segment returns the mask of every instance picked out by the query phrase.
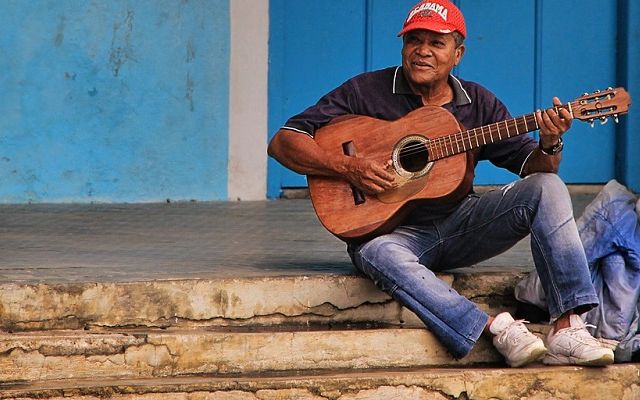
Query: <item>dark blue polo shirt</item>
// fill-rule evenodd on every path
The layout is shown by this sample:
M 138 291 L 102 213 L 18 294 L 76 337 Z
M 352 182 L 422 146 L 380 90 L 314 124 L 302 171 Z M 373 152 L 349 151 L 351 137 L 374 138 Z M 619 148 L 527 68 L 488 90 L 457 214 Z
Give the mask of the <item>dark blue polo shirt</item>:
M 422 98 L 412 92 L 402 71 L 402 67 L 393 67 L 385 69 L 361 74 L 349 80 L 324 96 L 314 105 L 288 120 L 282 128 L 303 133 L 313 137 L 316 130 L 338 116 L 349 114 L 365 115 L 385 120 L 395 120 L 422 106 Z M 497 99 L 495 95 L 478 84 L 450 76 L 449 81 L 454 93 L 453 101 L 443 106 L 466 128 L 471 129 L 512 118 L 505 105 Z M 521 175 L 526 160 L 537 146 L 537 142 L 525 134 L 484 146 L 475 152 L 476 162 L 487 159 L 497 166 L 505 168 L 516 174 Z

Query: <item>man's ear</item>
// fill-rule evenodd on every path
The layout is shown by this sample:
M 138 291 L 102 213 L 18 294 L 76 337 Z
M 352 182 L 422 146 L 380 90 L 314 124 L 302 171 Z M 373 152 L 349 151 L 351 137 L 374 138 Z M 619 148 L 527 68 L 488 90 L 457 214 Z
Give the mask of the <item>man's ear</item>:
M 461 44 L 460 46 L 455 49 L 455 65 L 457 66 L 462 58 L 462 55 L 463 57 L 465 51 L 465 47 L 464 44 Z

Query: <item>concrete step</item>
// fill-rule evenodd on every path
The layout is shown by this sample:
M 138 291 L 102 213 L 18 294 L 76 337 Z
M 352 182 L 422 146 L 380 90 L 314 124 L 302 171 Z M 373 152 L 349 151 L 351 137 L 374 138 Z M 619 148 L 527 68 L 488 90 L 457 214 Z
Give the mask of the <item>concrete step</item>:
M 468 356 L 460 360 L 454 360 L 429 331 L 421 328 L 355 329 L 280 329 L 246 329 L 242 328 L 210 329 L 133 330 L 120 332 L 54 331 L 5 334 L 0 334 L 0 382 L 13 382 L 64 379 L 81 379 L 99 376 L 124 378 L 145 377 L 163 377 L 196 374 L 212 374 L 225 375 L 320 370 L 437 367 L 453 367 L 487 365 L 504 365 L 502 357 L 495 351 L 489 340 L 483 337 Z
M 444 400 L 448 399 L 481 400 L 493 399 L 512 400 L 572 399 L 577 400 L 636 400 L 640 398 L 640 364 L 624 364 L 603 368 L 549 367 L 537 366 L 525 368 L 403 369 L 390 369 L 371 371 L 336 371 L 326 374 L 291 374 L 287 376 L 268 375 L 227 377 L 213 376 L 190 376 L 163 378 L 118 379 L 96 378 L 89 380 L 50 381 L 27 384 L 0 384 L 0 399 L 72 399 L 93 400 L 101 399 L 124 400 L 337 400 Z
M 0 285 L 0 329 L 12 332 L 54 329 L 83 329 L 99 327 L 165 327 L 251 326 L 341 324 L 348 323 L 422 327 L 422 323 L 414 315 L 375 287 L 368 279 L 355 275 L 329 275 L 258 277 L 231 279 L 167 280 L 118 283 L 49 283 L 27 284 L 9 283 Z M 513 288 L 526 272 L 514 269 L 510 272 L 466 272 L 439 275 L 459 292 L 477 303 L 482 308 L 493 313 L 514 308 Z

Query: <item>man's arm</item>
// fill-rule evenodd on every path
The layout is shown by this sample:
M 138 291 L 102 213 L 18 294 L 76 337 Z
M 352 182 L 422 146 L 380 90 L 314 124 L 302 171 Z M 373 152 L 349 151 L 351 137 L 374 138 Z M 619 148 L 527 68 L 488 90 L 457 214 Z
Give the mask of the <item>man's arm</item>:
M 558 114 L 552 109 L 536 112 L 536 118 L 540 131 L 540 137 L 539 144 L 542 149 L 550 149 L 559 143 L 561 136 L 570 128 L 573 118 L 567 109 L 561 108 Z M 560 162 L 562 157 L 560 152 L 554 155 L 545 154 L 540 148 L 534 150 L 524 166 L 523 175 L 524 176 L 537 172 L 546 172 L 557 173 L 559 168 Z M 553 102 L 554 106 L 559 106 L 563 104 L 557 97 L 553 97 Z
M 378 193 L 392 187 L 394 175 L 388 170 L 389 166 L 366 158 L 353 157 L 340 154 L 330 154 L 323 149 L 309 136 L 287 129 L 280 129 L 273 138 L 268 147 L 268 154 L 286 167 L 298 173 L 308 175 L 318 175 L 340 177 L 347 180 L 357 187 L 369 193 Z

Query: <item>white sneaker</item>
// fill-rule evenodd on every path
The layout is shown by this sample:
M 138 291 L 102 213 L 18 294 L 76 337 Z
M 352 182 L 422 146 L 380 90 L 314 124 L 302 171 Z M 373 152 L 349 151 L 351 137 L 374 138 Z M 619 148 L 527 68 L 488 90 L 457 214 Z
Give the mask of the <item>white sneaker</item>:
M 493 338 L 493 343 L 496 348 L 505 358 L 506 363 L 513 367 L 519 367 L 535 361 L 542 357 L 547 351 L 543 341 L 528 330 L 524 324 L 527 321 L 521 320 L 514 320 L 509 313 L 505 312 L 497 315 L 489 328 L 490 332 L 495 335 Z
M 608 348 L 614 351 L 614 355 L 615 355 L 615 351 L 618 346 L 620 343 L 620 341 L 609 339 L 602 338 L 600 337 L 601 338 L 596 338 L 596 339 L 602 347 Z
M 596 366 L 604 366 L 614 363 L 614 352 L 609 348 L 604 347 L 586 330 L 587 326 L 578 315 L 570 315 L 570 327 L 561 329 L 556 332 L 552 329 L 547 338 L 548 354 L 543 358 L 543 363 L 550 365 L 573 365 Z

